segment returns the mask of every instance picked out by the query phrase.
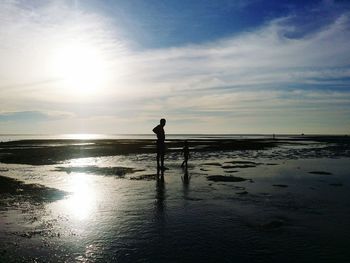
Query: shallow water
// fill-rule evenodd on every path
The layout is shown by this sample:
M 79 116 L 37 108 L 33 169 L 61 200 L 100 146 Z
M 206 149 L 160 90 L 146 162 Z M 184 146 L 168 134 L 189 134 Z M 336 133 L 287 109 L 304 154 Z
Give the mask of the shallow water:
M 193 153 L 187 171 L 180 168 L 181 156 L 176 153 L 168 154 L 166 162 L 167 170 L 157 178 L 154 166 L 154 155 L 149 154 L 73 159 L 58 165 L 44 165 L 40 166 L 0 164 L 2 175 L 23 180 L 28 183 L 38 183 L 69 192 L 65 199 L 32 207 L 10 207 L 0 212 L 0 258 L 10 262 L 35 259 L 40 262 L 229 262 L 346 262 L 350 257 L 348 242 L 350 238 L 349 158 L 275 158 L 276 154 L 283 157 L 284 149 L 269 151 L 258 151 Z M 140 171 L 120 176 L 112 176 L 94 168 L 101 175 L 90 171 L 74 172 L 56 171 L 61 167 L 131 167 Z M 230 175 L 250 179 L 242 182 L 215 182 L 207 180 L 208 175 Z M 241 164 L 245 162 L 254 162 L 255 166 L 230 169 L 224 165 Z M 331 174 L 313 174 L 312 171 L 323 171 Z M 229 173 L 231 169 L 238 172 Z

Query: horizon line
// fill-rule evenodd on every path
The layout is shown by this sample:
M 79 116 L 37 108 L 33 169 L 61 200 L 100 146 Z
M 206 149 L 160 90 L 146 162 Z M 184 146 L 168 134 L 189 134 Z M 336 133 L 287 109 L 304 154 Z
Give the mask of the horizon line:
M 168 133 L 166 134 L 170 136 L 173 135 L 219 135 L 223 136 L 234 135 L 252 135 L 250 136 L 257 135 L 305 135 L 303 136 L 310 135 L 322 135 L 326 136 L 333 135 L 343 135 L 347 136 L 350 135 L 350 134 L 344 133 L 328 133 L 330 134 L 324 133 Z M 108 135 L 106 136 L 115 135 L 129 135 L 133 136 L 142 135 L 155 135 L 152 133 L 0 133 L 0 136 L 54 136 L 61 135 L 59 136 L 66 135 Z

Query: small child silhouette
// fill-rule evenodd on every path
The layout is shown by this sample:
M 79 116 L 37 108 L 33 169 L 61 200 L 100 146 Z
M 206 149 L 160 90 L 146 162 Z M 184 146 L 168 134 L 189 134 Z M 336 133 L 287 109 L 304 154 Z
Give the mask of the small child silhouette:
M 184 142 L 183 152 L 184 160 L 182 163 L 181 167 L 186 167 L 187 169 L 187 166 L 188 160 L 190 156 L 189 151 L 188 142 L 186 139 Z

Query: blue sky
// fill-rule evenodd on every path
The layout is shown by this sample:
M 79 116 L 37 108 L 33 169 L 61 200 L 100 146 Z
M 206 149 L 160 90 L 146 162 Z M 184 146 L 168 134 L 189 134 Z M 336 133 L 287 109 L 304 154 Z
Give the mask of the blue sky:
M 327 133 L 348 134 L 350 130 L 350 30 L 350 2 L 326 0 L 314 1 L 263 1 L 259 0 L 183 1 L 130 0 L 126 1 L 64 0 L 37 1 L 5 0 L 0 3 L 0 56 L 0 104 L 0 133 L 148 133 L 161 117 L 167 118 L 167 133 Z
M 124 31 L 125 36 L 138 44 L 140 48 L 155 48 L 207 42 L 222 38 L 229 37 L 255 29 L 274 19 L 289 16 L 294 16 L 294 22 L 301 27 L 299 33 L 306 33 L 319 28 L 334 19 L 350 5 L 347 1 L 338 1 L 330 2 L 318 0 L 293 1 L 275 0 L 264 1 L 260 0 L 200 0 L 194 1 L 184 0 L 174 1 L 170 0 L 162 1 L 157 0 L 101 1 L 89 1 L 83 3 L 87 6 L 77 5 L 81 8 L 94 12 L 98 12 L 111 18 L 116 26 L 120 26 Z

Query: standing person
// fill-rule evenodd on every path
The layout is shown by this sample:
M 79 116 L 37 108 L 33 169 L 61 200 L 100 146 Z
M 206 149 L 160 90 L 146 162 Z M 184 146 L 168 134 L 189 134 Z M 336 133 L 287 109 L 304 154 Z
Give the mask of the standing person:
M 165 170 L 164 164 L 165 146 L 165 136 L 164 127 L 166 123 L 166 121 L 163 117 L 161 120 L 160 118 L 160 124 L 156 126 L 153 130 L 153 131 L 157 136 L 157 169 Z
M 184 167 L 184 165 L 187 169 L 187 163 L 190 155 L 189 152 L 188 142 L 186 139 L 184 142 L 183 152 L 184 160 L 182 163 L 181 167 Z

